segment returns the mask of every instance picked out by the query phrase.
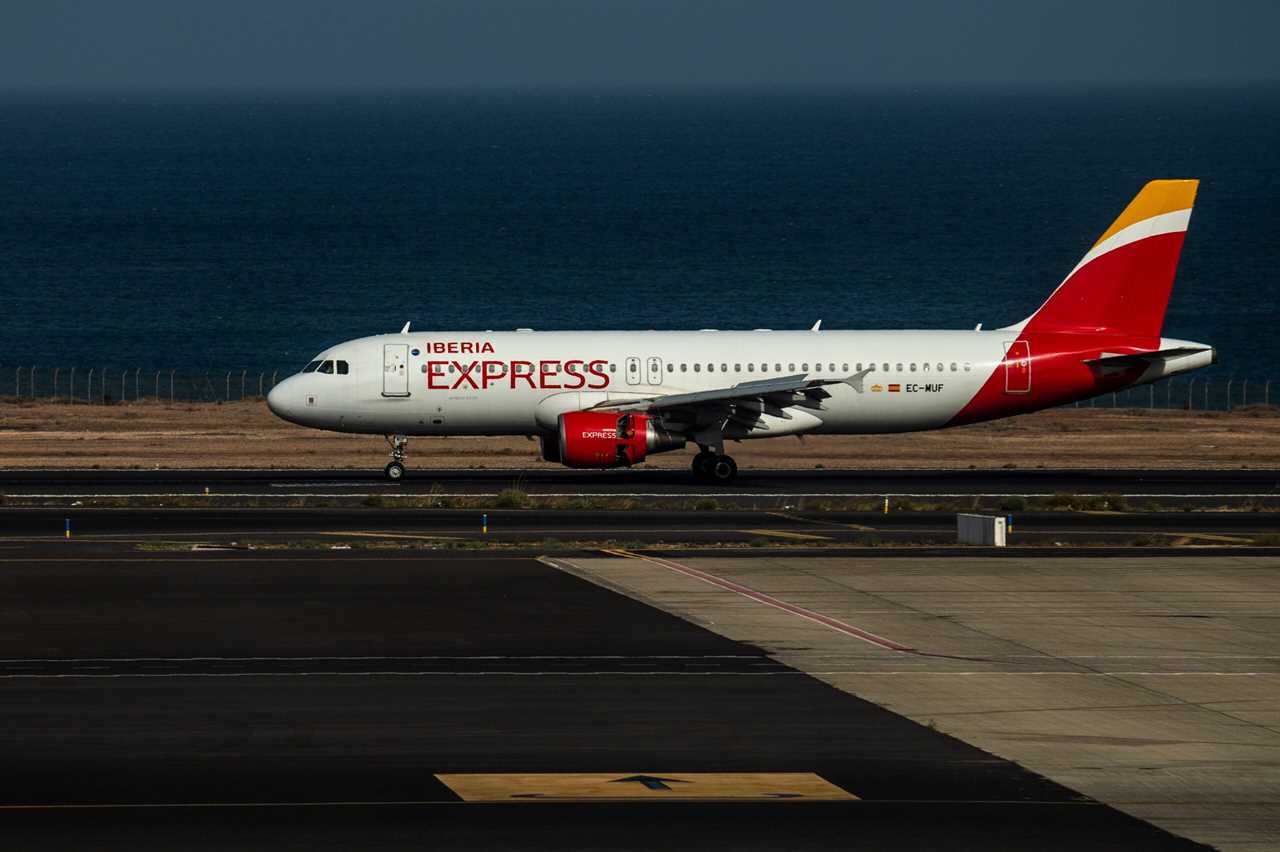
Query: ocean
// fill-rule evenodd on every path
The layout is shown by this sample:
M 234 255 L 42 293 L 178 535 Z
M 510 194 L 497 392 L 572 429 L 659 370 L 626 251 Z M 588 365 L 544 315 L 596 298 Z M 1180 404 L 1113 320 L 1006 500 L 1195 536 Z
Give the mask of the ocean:
M 827 328 L 988 328 L 1015 322 L 1034 310 L 1148 178 L 1199 177 L 1202 183 L 1164 333 L 1217 345 L 1217 375 L 1280 379 L 1280 279 L 1280 91 L 1273 88 L 1211 88 L 442 92 L 351 95 L 11 94 L 0 98 L 0 391 L 16 367 L 292 372 L 323 347 L 347 338 L 397 330 L 408 320 L 418 329 L 806 328 L 820 318 Z

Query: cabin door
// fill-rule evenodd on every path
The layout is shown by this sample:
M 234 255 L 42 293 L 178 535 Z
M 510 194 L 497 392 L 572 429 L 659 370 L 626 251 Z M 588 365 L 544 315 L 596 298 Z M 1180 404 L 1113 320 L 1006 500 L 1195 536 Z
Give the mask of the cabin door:
M 1027 394 L 1031 392 L 1031 362 L 1028 340 L 1017 340 L 1005 343 L 1006 351 L 1003 366 L 1005 377 L 1005 394 Z
M 394 397 L 404 397 L 409 396 L 407 363 L 408 357 L 408 344 L 384 344 L 383 387 L 382 392 L 383 396 Z

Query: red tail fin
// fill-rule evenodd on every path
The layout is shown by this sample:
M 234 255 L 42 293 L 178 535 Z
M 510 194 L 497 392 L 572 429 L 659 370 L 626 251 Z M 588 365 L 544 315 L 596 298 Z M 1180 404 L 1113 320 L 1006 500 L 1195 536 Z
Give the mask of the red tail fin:
M 1012 328 L 1026 332 L 1083 332 L 1159 338 L 1197 188 L 1198 180 L 1156 180 L 1146 185 L 1040 308 L 1032 316 Z

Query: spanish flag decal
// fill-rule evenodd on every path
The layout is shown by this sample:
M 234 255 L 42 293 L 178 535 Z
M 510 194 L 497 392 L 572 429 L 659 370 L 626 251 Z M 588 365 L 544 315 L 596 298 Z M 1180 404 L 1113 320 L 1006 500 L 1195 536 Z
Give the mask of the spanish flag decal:
M 888 384 L 888 391 L 892 393 L 893 392 L 901 392 L 901 384 Z

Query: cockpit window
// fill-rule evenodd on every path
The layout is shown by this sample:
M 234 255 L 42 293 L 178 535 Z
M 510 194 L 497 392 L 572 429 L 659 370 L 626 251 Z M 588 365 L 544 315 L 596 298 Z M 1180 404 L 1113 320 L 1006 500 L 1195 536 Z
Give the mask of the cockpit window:
M 308 373 L 315 372 L 320 365 L 321 365 L 321 361 L 317 360 L 309 363 L 302 369 L 301 373 Z
M 337 374 L 342 375 L 347 375 L 349 372 L 349 364 L 344 360 L 336 360 Z
M 318 369 L 318 372 L 326 374 L 332 374 L 334 371 L 334 362 L 330 360 L 323 361 Z

